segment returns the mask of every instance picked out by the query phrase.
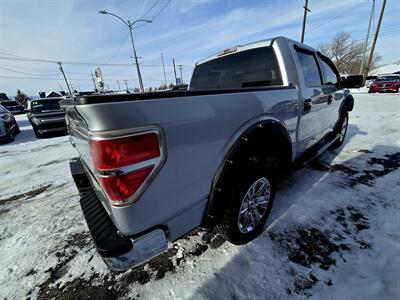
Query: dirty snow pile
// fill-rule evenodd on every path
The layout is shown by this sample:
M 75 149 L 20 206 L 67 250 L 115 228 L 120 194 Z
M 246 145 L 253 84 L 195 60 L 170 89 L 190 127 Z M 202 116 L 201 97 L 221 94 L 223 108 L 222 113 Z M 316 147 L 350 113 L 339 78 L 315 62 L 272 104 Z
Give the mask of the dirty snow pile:
M 400 95 L 389 94 L 377 95 L 355 93 L 355 109 L 350 114 L 350 122 L 345 143 L 341 148 L 329 151 L 303 168 L 294 170 L 280 182 L 273 210 L 267 224 L 267 230 L 258 238 L 245 246 L 235 246 L 226 241 L 219 229 L 197 229 L 186 237 L 170 245 L 169 250 L 162 255 L 139 267 L 123 273 L 110 272 L 96 253 L 79 207 L 78 195 L 69 172 L 68 160 L 77 155 L 65 136 L 48 139 L 36 139 L 25 115 L 17 116 L 22 132 L 13 143 L 0 146 L 0 298 L 17 299 L 25 298 L 38 299 L 60 298 L 131 299 L 227 299 L 231 298 L 254 299 L 400 299 L 400 115 Z

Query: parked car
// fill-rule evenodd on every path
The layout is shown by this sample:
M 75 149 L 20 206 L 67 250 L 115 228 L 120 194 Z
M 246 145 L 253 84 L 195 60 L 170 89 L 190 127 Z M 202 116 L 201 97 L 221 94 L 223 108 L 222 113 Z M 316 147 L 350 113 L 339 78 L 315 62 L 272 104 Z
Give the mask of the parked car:
M 180 85 L 176 85 L 172 87 L 172 90 L 186 90 L 188 89 L 188 85 L 186 84 L 178 84 Z
M 25 112 L 25 109 L 23 105 L 19 102 L 15 100 L 2 100 L 1 99 L 0 104 L 13 114 L 21 114 Z
M 17 122 L 15 118 L 4 106 L 0 105 L 0 142 L 9 142 L 13 141 L 16 134 L 20 133 L 20 129 Z
M 371 84 L 372 83 L 379 77 L 377 76 L 367 76 L 365 82 L 365 87 L 369 88 Z
M 64 98 L 44 98 L 30 101 L 30 105 L 28 110 L 27 116 L 33 128 L 35 135 L 39 138 L 43 137 L 47 134 L 57 132 L 66 132 L 65 113 L 60 107 L 59 102 Z
M 345 85 L 341 85 L 339 74 L 331 60 L 310 47 L 283 37 L 278 37 L 254 43 L 226 49 L 197 63 L 187 91 L 170 91 L 166 93 L 143 93 L 120 95 L 98 95 L 67 98 L 60 103 L 65 110 L 70 140 L 81 156 L 70 162 L 71 172 L 81 196 L 80 204 L 94 242 L 105 263 L 113 270 L 126 270 L 160 254 L 167 249 L 167 241 L 174 241 L 201 225 L 214 226 L 221 223 L 230 241 L 237 244 L 245 243 L 256 237 L 262 230 L 272 207 L 278 175 L 294 165 L 306 161 L 330 147 L 339 147 L 344 142 L 349 118 L 348 113 L 353 109 L 354 101 L 347 88 L 361 87 L 363 76 L 348 76 Z
M 400 86 L 400 75 L 395 74 L 391 74 L 389 75 L 384 75 L 380 76 L 370 85 L 368 93 L 385 92 L 399 92 Z

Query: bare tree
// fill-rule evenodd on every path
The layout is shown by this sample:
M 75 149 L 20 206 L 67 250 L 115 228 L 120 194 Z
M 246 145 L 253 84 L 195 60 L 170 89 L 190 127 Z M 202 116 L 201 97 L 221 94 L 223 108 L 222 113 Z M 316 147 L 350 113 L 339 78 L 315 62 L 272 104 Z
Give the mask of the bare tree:
M 352 75 L 353 74 L 359 74 L 364 52 L 364 43 L 356 40 L 351 39 L 351 34 L 347 32 L 338 32 L 334 37 L 331 42 L 325 43 L 320 43 L 319 48 L 320 52 L 332 59 L 340 73 Z M 376 53 L 375 53 L 371 62 L 370 71 L 378 67 L 378 63 L 382 60 L 382 56 Z

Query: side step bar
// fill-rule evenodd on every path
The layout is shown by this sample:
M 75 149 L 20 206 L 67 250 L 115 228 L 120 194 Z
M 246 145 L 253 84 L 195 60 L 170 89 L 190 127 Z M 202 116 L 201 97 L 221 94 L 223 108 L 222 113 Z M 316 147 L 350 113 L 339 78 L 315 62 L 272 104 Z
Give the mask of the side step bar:
M 318 145 L 313 147 L 314 150 L 309 152 L 300 158 L 295 162 L 295 168 L 301 168 L 309 163 L 317 157 L 331 146 L 336 140 L 340 138 L 340 133 L 333 138 L 331 140 L 330 138 L 328 142 L 324 142 L 321 147 L 318 147 Z

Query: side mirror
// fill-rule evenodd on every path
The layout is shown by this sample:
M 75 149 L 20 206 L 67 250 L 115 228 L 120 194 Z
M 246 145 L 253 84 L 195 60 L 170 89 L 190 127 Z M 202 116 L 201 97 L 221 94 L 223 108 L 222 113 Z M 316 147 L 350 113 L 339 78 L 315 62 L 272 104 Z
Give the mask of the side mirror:
M 363 80 L 363 76 L 361 75 L 349 75 L 351 76 L 347 76 L 345 82 L 345 87 L 348 88 L 359 88 L 362 86 Z

